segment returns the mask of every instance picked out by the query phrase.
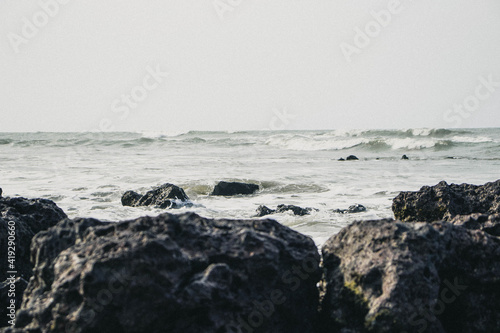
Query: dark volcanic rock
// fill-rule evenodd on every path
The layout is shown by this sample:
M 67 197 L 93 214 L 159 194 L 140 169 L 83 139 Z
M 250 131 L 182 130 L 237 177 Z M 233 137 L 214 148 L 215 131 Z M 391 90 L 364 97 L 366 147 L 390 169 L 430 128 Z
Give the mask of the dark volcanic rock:
M 345 214 L 352 213 L 356 213 L 363 212 L 367 210 L 366 207 L 360 204 L 354 204 L 356 205 L 352 205 L 347 209 L 339 209 L 333 210 L 333 212 L 338 213 Z
M 320 277 L 319 256 L 313 240 L 271 220 L 215 220 L 202 218 L 193 213 L 178 215 L 164 214 L 157 217 L 146 217 L 124 222 L 106 223 L 91 219 L 64 220 L 54 227 L 37 235 L 33 240 L 32 259 L 36 263 L 34 278 L 29 283 L 22 309 L 18 313 L 16 328 L 38 329 L 42 332 L 109 332 L 284 332 L 310 332 L 317 312 L 318 296 L 316 285 Z
M 339 158 L 338 161 L 345 161 L 345 159 L 343 158 Z
M 35 199 L 0 197 L 0 282 L 6 283 L 11 274 L 6 272 L 14 271 L 17 279 L 15 284 L 16 288 L 15 294 L 16 304 L 16 309 L 20 307 L 22 297 L 24 288 L 23 281 L 28 280 L 32 275 L 32 265 L 30 261 L 30 249 L 31 241 L 34 235 L 42 230 L 47 229 L 66 217 L 66 215 L 54 202 L 44 199 Z M 2 297 L 0 297 L 0 327 L 7 325 L 6 311 L 10 297 L 5 296 L 7 292 L 5 284 L 1 284 L 0 293 Z M 15 249 L 14 260 L 8 261 L 9 254 L 13 254 L 11 243 L 9 246 L 9 237 L 11 237 L 10 241 L 15 243 Z M 15 231 L 15 240 L 12 236 Z
M 271 209 L 266 206 L 262 205 L 260 205 L 257 209 L 257 217 L 262 217 L 268 215 L 273 214 L 277 211 Z
M 475 213 L 489 214 L 500 213 L 500 180 L 479 186 L 467 184 L 453 184 L 449 185 L 443 181 L 436 185 L 431 187 L 427 186 L 422 187 L 418 192 L 401 192 L 397 197 L 393 199 L 392 209 L 396 218 L 402 221 L 424 221 L 428 222 L 440 220 L 449 220 L 458 215 L 467 215 Z
M 346 160 L 360 160 L 354 155 L 350 155 L 348 156 L 347 156 Z
M 32 276 L 32 265 L 29 260 L 30 256 L 30 246 L 32 237 L 37 233 L 54 225 L 61 220 L 67 217 L 65 213 L 52 201 L 44 199 L 28 199 L 20 197 L 11 198 L 10 197 L 0 198 L 0 281 L 4 281 L 7 277 L 6 271 L 13 271 L 8 266 L 8 245 L 9 229 L 14 225 L 16 234 L 15 243 L 16 248 L 15 255 L 15 271 L 17 271 L 17 275 L 27 280 Z
M 15 318 L 15 311 L 21 306 L 23 293 L 27 285 L 27 281 L 20 277 L 12 279 L 8 279 L 0 283 L 0 305 L 1 303 L 0 312 L 0 327 L 10 326 L 9 322 Z M 15 303 L 11 304 L 10 300 L 15 300 Z M 12 311 L 7 307 L 12 307 Z M 14 311 L 14 314 L 11 312 Z
M 307 207 L 308 208 L 303 208 L 298 206 L 292 205 L 287 205 L 282 204 L 278 205 L 276 210 L 273 210 L 267 207 L 262 205 L 257 208 L 257 217 L 260 217 L 268 215 L 277 213 L 281 213 L 289 211 L 292 211 L 294 215 L 302 216 L 307 215 L 311 214 L 309 213 L 314 209 Z
M 446 222 L 424 223 L 405 223 L 387 219 L 376 221 L 355 222 L 327 241 L 322 249 L 325 273 L 326 293 L 323 299 L 321 312 L 325 332 L 498 332 L 500 324 L 500 240 L 483 232 L 469 230 Z
M 407 155 L 403 155 L 401 159 L 404 160 L 409 160 L 409 159 Z
M 230 196 L 241 194 L 245 195 L 252 194 L 259 190 L 259 186 L 255 184 L 250 184 L 238 182 L 229 182 L 221 181 L 215 186 L 211 195 Z
M 454 217 L 450 222 L 450 223 L 464 227 L 468 229 L 477 230 L 481 230 L 492 235 L 496 236 L 500 236 L 500 214 L 494 214 L 490 215 L 484 214 L 473 214 L 469 215 L 459 215 Z
M 189 199 L 182 188 L 172 184 L 166 183 L 155 189 L 147 192 L 144 196 L 133 191 L 128 191 L 124 193 L 121 199 L 122 205 L 135 207 L 140 206 L 155 206 L 162 209 L 169 208 L 177 208 L 188 204 L 179 204 L 179 202 L 186 203 Z

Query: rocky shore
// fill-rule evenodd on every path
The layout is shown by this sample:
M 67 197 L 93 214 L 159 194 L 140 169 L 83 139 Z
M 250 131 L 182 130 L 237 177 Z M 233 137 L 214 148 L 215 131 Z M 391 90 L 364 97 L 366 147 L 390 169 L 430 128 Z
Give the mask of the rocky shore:
M 89 219 L 67 219 L 63 211 L 48 199 L 0 198 L 0 237 L 1 252 L 0 290 L 2 311 L 7 308 L 5 293 L 10 287 L 6 250 L 10 220 L 15 222 L 17 233 L 16 319 L 14 327 L 4 327 L 0 332 L 113 332 L 319 332 L 499 332 L 500 325 L 500 180 L 480 186 L 439 183 L 416 192 L 401 192 L 393 201 L 394 219 L 355 222 L 327 240 L 319 252 L 312 239 L 270 219 L 259 218 L 243 220 L 207 219 L 192 213 L 168 214 L 112 223 Z M 174 203 L 190 202 L 183 190 L 170 183 L 142 195 L 131 191 L 124 194 L 122 204 L 131 206 L 152 205 L 164 208 L 174 208 Z M 242 195 L 255 193 L 256 187 L 225 183 L 212 195 Z M 261 206 L 259 213 L 266 215 L 282 210 L 308 214 L 308 209 L 284 205 L 274 210 Z M 6 313 L 2 313 L 1 326 L 8 326 Z

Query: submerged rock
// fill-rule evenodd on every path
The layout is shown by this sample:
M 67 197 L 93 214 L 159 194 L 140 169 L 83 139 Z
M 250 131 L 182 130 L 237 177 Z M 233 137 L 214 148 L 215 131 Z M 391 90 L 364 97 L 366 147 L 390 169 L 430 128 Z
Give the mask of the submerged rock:
M 354 204 L 356 205 L 352 205 L 347 209 L 339 209 L 333 210 L 333 212 L 338 213 L 344 214 L 355 213 L 363 212 L 367 210 L 366 207 L 360 204 Z
M 358 157 L 357 157 L 354 155 L 350 155 L 348 156 L 347 156 L 346 160 L 359 160 Z
M 472 231 L 446 222 L 424 223 L 405 223 L 387 219 L 376 221 L 355 222 L 328 240 L 322 248 L 325 277 L 326 292 L 321 305 L 324 332 L 496 332 L 500 326 L 500 240 L 480 231 Z
M 279 205 L 278 205 L 276 210 L 273 210 L 267 207 L 262 205 L 257 208 L 257 217 L 260 217 L 268 215 L 277 213 L 281 213 L 289 211 L 293 212 L 294 215 L 302 216 L 307 215 L 309 215 L 313 209 L 309 207 L 305 208 L 293 205 L 287 205 L 281 204 Z
M 470 215 L 459 215 L 454 217 L 450 222 L 452 224 L 461 226 L 468 229 L 475 230 L 480 230 L 492 235 L 500 237 L 500 214 L 494 214 L 490 215 L 484 214 L 472 214 Z
M 22 309 L 18 313 L 16 328 L 26 330 L 39 330 L 43 332 L 100 332 L 278 332 L 311 332 L 317 314 L 318 296 L 316 285 L 320 277 L 319 254 L 313 240 L 272 220 L 220 220 L 206 219 L 192 213 L 180 215 L 163 214 L 157 217 L 145 217 L 130 221 L 107 223 L 92 219 L 64 220 L 56 226 L 35 236 L 32 248 L 32 258 L 36 264 L 34 278 L 29 283 Z
M 141 206 L 155 206 L 162 209 L 169 208 L 177 208 L 181 206 L 189 205 L 188 201 L 189 199 L 182 188 L 172 184 L 166 183 L 155 189 L 147 192 L 144 196 L 133 191 L 128 191 L 123 194 L 121 200 L 123 206 L 130 206 L 134 207 Z
M 229 182 L 221 181 L 215 186 L 211 195 L 226 196 L 231 196 L 240 194 L 245 195 L 252 194 L 259 190 L 259 185 L 237 182 Z
M 416 192 L 401 192 L 397 197 L 393 199 L 392 209 L 396 218 L 402 221 L 424 221 L 428 222 L 440 220 L 449 220 L 458 215 L 467 215 L 475 213 L 489 214 L 500 213 L 500 180 L 479 186 L 467 184 L 453 184 L 449 185 L 443 181 L 434 186 L 425 186 Z

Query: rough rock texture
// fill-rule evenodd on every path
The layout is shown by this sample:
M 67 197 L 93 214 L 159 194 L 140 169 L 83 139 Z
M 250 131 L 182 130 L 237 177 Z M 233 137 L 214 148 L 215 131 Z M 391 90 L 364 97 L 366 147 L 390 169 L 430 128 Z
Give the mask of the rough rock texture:
M 425 186 L 416 192 L 402 192 L 393 200 L 392 209 L 396 219 L 403 221 L 424 221 L 429 222 L 441 220 L 449 220 L 458 215 L 467 215 L 475 213 L 491 214 L 500 213 L 500 180 L 479 186 L 467 184 L 454 184 L 448 185 L 444 180 L 433 187 Z
M 238 182 L 229 182 L 221 181 L 215 186 L 211 195 L 230 196 L 242 194 L 245 195 L 252 194 L 259 190 L 259 185 L 254 184 L 250 184 Z
M 27 284 L 28 284 L 26 280 L 20 277 L 18 277 L 12 280 L 8 279 L 0 283 L 0 305 L 1 303 L 0 312 L 0 327 L 10 326 L 9 321 L 16 317 L 7 317 L 11 315 L 11 311 L 7 307 L 11 306 L 10 299 L 16 300 L 13 306 L 15 312 L 21 305 L 23 293 L 26 288 Z
M 317 312 L 318 296 L 316 285 L 320 277 L 319 254 L 313 240 L 271 220 L 219 220 L 205 219 L 192 213 L 179 215 L 164 214 L 157 217 L 146 217 L 124 222 L 106 223 L 91 219 L 64 220 L 54 227 L 34 237 L 31 259 L 36 263 L 34 277 L 29 283 L 22 309 L 18 313 L 16 328 L 38 329 L 42 332 L 73 332 L 77 327 L 79 332 L 226 332 L 310 332 Z
M 30 256 L 30 246 L 32 237 L 37 233 L 54 225 L 61 220 L 67 217 L 65 213 L 52 201 L 44 199 L 28 199 L 20 197 L 9 198 L 3 196 L 0 200 L 0 281 L 4 281 L 7 277 L 6 272 L 13 270 L 8 268 L 8 245 L 9 227 L 8 223 L 11 221 L 15 222 L 16 239 L 15 240 L 16 249 L 15 258 L 15 268 L 17 275 L 27 280 L 32 276 L 32 265 L 29 260 Z
M 337 209 L 332 212 L 344 214 L 355 213 L 363 212 L 367 210 L 366 207 L 360 204 L 354 204 L 356 205 L 352 205 L 347 209 Z
M 492 235 L 500 237 L 500 214 L 494 214 L 490 215 L 484 214 L 473 214 L 469 215 L 459 215 L 453 218 L 450 223 L 464 227 L 468 229 L 477 230 L 481 230 Z
M 130 206 L 134 207 L 141 206 L 155 206 L 162 209 L 169 208 L 177 208 L 186 205 L 189 199 L 182 188 L 172 184 L 166 183 L 153 190 L 149 191 L 144 195 L 139 194 L 133 191 L 128 191 L 123 194 L 121 200 L 123 206 Z
M 355 222 L 328 240 L 322 248 L 326 287 L 326 294 L 323 298 L 321 310 L 324 332 L 498 332 L 500 323 L 500 240 L 483 232 L 469 230 L 446 222 L 424 223 L 407 223 L 386 219 L 387 220 Z
M 262 205 L 257 208 L 257 216 L 260 217 L 268 215 L 277 213 L 281 213 L 289 211 L 293 211 L 294 215 L 302 216 L 310 214 L 310 212 L 314 209 L 307 207 L 308 208 L 303 208 L 298 206 L 292 205 L 287 205 L 281 204 L 279 205 L 278 205 L 276 210 L 273 210 L 267 207 Z

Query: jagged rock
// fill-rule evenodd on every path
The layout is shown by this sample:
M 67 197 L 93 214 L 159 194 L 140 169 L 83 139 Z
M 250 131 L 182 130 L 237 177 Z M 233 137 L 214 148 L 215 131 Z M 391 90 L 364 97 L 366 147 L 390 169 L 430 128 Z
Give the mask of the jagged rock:
M 467 184 L 454 184 L 448 185 L 444 180 L 433 187 L 425 186 L 416 192 L 401 192 L 397 197 L 393 199 L 392 209 L 396 218 L 402 221 L 424 221 L 428 222 L 442 220 L 450 220 L 457 215 L 467 215 L 475 213 L 489 214 L 500 213 L 500 180 L 479 186 Z
M 267 207 L 262 205 L 257 208 L 257 217 L 260 217 L 268 215 L 277 213 L 281 213 L 289 211 L 292 211 L 294 215 L 302 216 L 307 215 L 311 214 L 310 213 L 313 209 L 309 207 L 305 208 L 293 205 L 287 205 L 282 204 L 278 205 L 276 210 L 273 210 Z
M 182 188 L 172 184 L 166 183 L 153 190 L 149 191 L 144 195 L 139 194 L 133 191 L 128 191 L 123 194 L 121 200 L 123 206 L 130 206 L 134 207 L 143 206 L 155 206 L 162 209 L 169 208 L 180 208 L 178 207 L 189 205 L 189 199 Z
M 356 213 L 363 212 L 367 210 L 366 207 L 360 204 L 354 204 L 356 205 L 352 205 L 347 209 L 339 209 L 333 210 L 333 212 L 338 213 L 345 214 L 352 213 Z
M 245 195 L 252 194 L 259 190 L 259 185 L 254 184 L 250 184 L 238 182 L 229 182 L 221 181 L 215 186 L 211 195 L 228 196 L 238 195 L 240 194 Z
M 180 215 L 163 214 L 157 217 L 145 217 L 130 221 L 107 223 L 92 219 L 65 220 L 34 238 L 32 249 L 32 260 L 36 263 L 34 278 L 29 283 L 22 309 L 18 312 L 16 328 L 38 330 L 45 332 L 108 332 L 246 332 L 311 332 L 317 314 L 318 296 L 316 285 L 320 277 L 319 256 L 313 240 L 272 220 L 221 220 L 206 219 L 192 213 Z
M 350 155 L 348 156 L 347 156 L 346 160 L 360 160 L 354 155 Z
M 0 313 L 0 327 L 10 326 L 9 321 L 13 321 L 15 318 L 15 311 L 21 306 L 23 293 L 26 288 L 27 284 L 28 284 L 26 280 L 20 277 L 16 277 L 10 280 L 10 278 L 0 283 L 0 298 L 1 302 Z M 14 300 L 14 303 L 11 303 L 11 300 Z
M 30 261 L 30 246 L 32 237 L 37 233 L 54 225 L 61 220 L 67 217 L 65 213 L 52 201 L 45 199 L 28 199 L 20 197 L 1 197 L 0 203 L 0 281 L 6 280 L 7 276 L 6 272 L 11 271 L 8 260 L 8 247 L 9 235 L 14 228 L 16 234 L 14 242 L 16 247 L 15 256 L 15 270 L 18 276 L 28 280 L 32 274 L 32 265 Z
M 468 229 L 475 230 L 481 230 L 492 235 L 500 237 L 500 214 L 494 214 L 490 215 L 484 214 L 473 214 L 469 215 L 458 215 L 453 218 L 450 223 L 464 227 Z
M 20 307 L 23 289 L 22 281 L 28 280 L 32 275 L 32 265 L 30 261 L 30 247 L 32 238 L 35 234 L 56 224 L 61 220 L 67 217 L 65 213 L 52 201 L 44 199 L 28 199 L 20 197 L 11 198 L 7 197 L 0 197 L 0 282 L 7 282 L 7 278 L 11 276 L 9 272 L 13 271 L 16 278 L 16 308 Z M 9 298 L 3 295 L 5 285 L 2 285 L 0 294 L 3 294 L 0 298 L 0 326 L 7 326 L 7 317 L 3 314 L 9 304 Z M 12 247 L 15 247 L 15 253 L 12 253 Z
M 271 209 L 266 206 L 262 205 L 260 205 L 257 209 L 257 217 L 262 217 L 268 215 L 273 214 L 277 211 Z
M 439 332 L 497 332 L 500 324 L 500 240 L 483 232 L 469 230 L 446 222 L 424 223 L 407 223 L 386 219 L 387 220 L 355 222 L 327 241 L 322 249 L 325 274 L 326 293 L 322 300 L 321 312 L 324 332 Z

